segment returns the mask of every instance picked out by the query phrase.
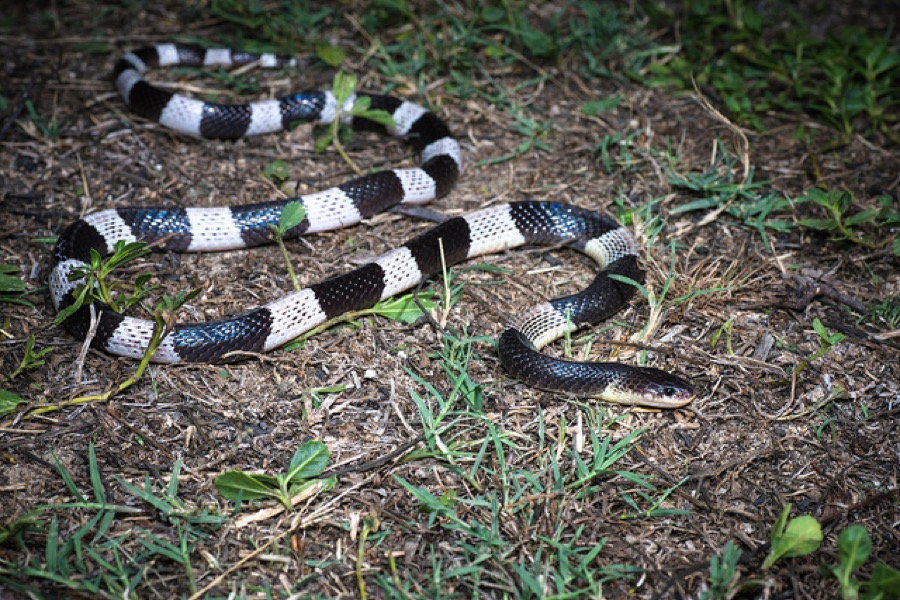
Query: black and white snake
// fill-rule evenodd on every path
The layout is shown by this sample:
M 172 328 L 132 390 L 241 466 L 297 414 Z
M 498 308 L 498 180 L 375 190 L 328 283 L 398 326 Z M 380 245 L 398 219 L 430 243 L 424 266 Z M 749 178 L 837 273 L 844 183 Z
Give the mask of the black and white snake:
M 639 248 L 629 231 L 607 216 L 564 203 L 534 201 L 494 205 L 438 225 L 366 265 L 312 285 L 237 316 L 213 322 L 176 325 L 153 358 L 162 363 L 224 361 L 231 352 L 264 352 L 278 347 L 317 326 L 348 311 L 363 309 L 412 287 L 441 270 L 442 266 L 527 244 L 565 244 L 590 256 L 602 269 L 590 286 L 580 293 L 536 305 L 516 316 L 499 334 L 499 357 L 510 374 L 536 387 L 598 397 L 612 402 L 669 408 L 685 405 L 695 396 L 690 382 L 661 370 L 610 363 L 582 363 L 553 358 L 538 351 L 570 330 L 610 317 L 632 297 L 634 288 L 609 276 L 616 273 L 641 282 L 644 276 L 638 265 Z M 384 95 L 369 95 L 372 107 L 392 114 L 395 125 L 389 129 L 366 119 L 352 118 L 353 128 L 379 131 L 406 138 L 421 155 L 421 167 L 375 172 L 315 194 L 248 205 L 210 208 L 142 207 L 110 209 L 92 213 L 70 225 L 57 240 L 49 285 L 56 310 L 71 305 L 79 280 L 69 280 L 73 268 L 89 262 L 92 248 L 108 256 L 117 240 L 157 242 L 163 250 L 214 251 L 260 245 L 271 241 L 271 225 L 277 223 L 284 204 L 295 199 L 304 205 L 307 217 L 285 237 L 349 226 L 399 203 L 420 204 L 449 193 L 462 166 L 460 146 L 440 117 L 415 104 Z M 207 49 L 192 45 L 162 44 L 128 53 L 117 62 L 112 76 L 125 102 L 137 114 L 180 132 L 200 137 L 231 139 L 279 131 L 295 122 L 330 123 L 340 113 L 332 91 L 297 94 L 249 104 L 231 105 L 212 104 L 156 88 L 142 78 L 147 68 L 177 65 L 204 66 L 234 66 L 257 62 L 266 68 L 294 64 L 276 56 Z M 114 354 L 138 358 L 144 354 L 153 331 L 154 322 L 125 316 L 96 303 L 99 320 L 91 345 Z M 90 309 L 84 306 L 65 321 L 68 330 L 82 339 L 89 334 Z

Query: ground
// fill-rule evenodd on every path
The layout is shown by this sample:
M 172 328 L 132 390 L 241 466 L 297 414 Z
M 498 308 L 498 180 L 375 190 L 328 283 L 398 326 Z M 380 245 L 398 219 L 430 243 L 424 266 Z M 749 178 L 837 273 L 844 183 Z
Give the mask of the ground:
M 862 524 L 874 541 L 863 579 L 878 559 L 898 568 L 899 393 L 896 325 L 861 316 L 900 292 L 897 260 L 888 247 L 840 243 L 796 221 L 823 217 L 812 204 L 789 204 L 776 215 L 790 226 L 755 228 L 748 207 L 754 198 L 796 199 L 814 187 L 852 191 L 856 210 L 874 207 L 879 196 L 898 206 L 900 154 L 884 137 L 855 135 L 837 149 L 818 153 L 830 138 L 829 128 L 803 115 L 766 115 L 764 132 L 730 126 L 694 94 L 647 87 L 619 78 L 585 77 L 565 63 L 501 70 L 488 60 L 469 83 L 490 92 L 499 80 L 511 96 L 492 103 L 488 93 L 461 98 L 445 92 L 448 81 L 421 81 L 401 73 L 392 80 L 370 66 L 366 52 L 351 52 L 344 67 L 358 74 L 361 88 L 410 95 L 445 118 L 461 141 L 467 166 L 455 190 L 430 207 L 450 216 L 502 201 L 556 199 L 626 218 L 642 239 L 651 302 L 641 294 L 613 320 L 572 339 L 574 355 L 652 365 L 687 376 L 698 388 L 695 402 L 679 410 L 646 411 L 534 390 L 510 378 L 499 365 L 493 340 L 504 322 L 527 306 L 585 286 L 594 273 L 587 259 L 564 250 L 522 249 L 484 258 L 428 285 L 440 294 L 452 287 L 459 298 L 412 325 L 369 316 L 333 327 L 298 347 L 227 366 L 153 366 L 137 384 L 103 402 L 67 402 L 109 389 L 135 372 L 136 362 L 92 351 L 79 361 L 80 343 L 58 326 L 43 287 L 51 265 L 49 239 L 86 211 L 133 205 L 214 206 L 307 193 L 347 180 L 353 173 L 332 148 L 318 155 L 310 127 L 233 143 L 187 139 L 128 113 L 107 77 L 119 51 L 180 36 L 222 40 L 235 31 L 214 18 L 189 21 L 176 4 L 135 8 L 140 19 L 99 10 L 89 37 L 65 24 L 82 22 L 91 5 L 75 3 L 24 16 L 2 34 L 2 82 L 7 108 L 0 156 L 2 262 L 21 267 L 34 306 L 3 305 L 0 374 L 12 374 L 31 335 L 47 361 L 2 384 L 28 401 L 0 421 L 0 523 L 7 527 L 42 505 L 94 500 L 131 508 L 111 515 L 102 533 L 80 533 L 98 554 L 116 548 L 136 566 L 138 596 L 279 597 L 382 595 L 513 597 L 601 589 L 609 597 L 695 597 L 706 587 L 710 561 L 731 539 L 742 552 L 738 573 L 765 581 L 747 593 L 800 598 L 834 598 L 836 583 L 819 575 L 818 565 L 838 562 L 836 538 L 849 524 Z M 183 320 L 206 320 L 239 312 L 290 291 L 291 284 L 277 246 L 203 255 L 155 254 L 119 274 L 124 283 L 149 270 L 168 294 L 194 287 L 203 290 L 180 315 Z M 47 539 L 70 539 L 101 509 L 84 506 L 41 513 L 39 527 L 16 530 L 0 547 L 0 595 L 69 593 L 91 598 L 83 585 L 105 569 L 92 557 L 51 581 Z M 287 246 L 304 285 L 360 264 L 428 227 L 425 221 L 389 213 L 348 229 L 291 241 Z M 279 473 L 303 441 L 325 442 L 335 485 L 283 512 L 276 502 L 235 505 L 216 492 L 214 477 L 227 470 Z M 793 516 L 811 515 L 822 524 L 825 539 L 819 552 L 762 569 L 775 519 L 790 502 Z M 403 143 L 357 134 L 347 145 L 352 158 L 366 169 L 416 164 Z M 706 196 L 681 182 L 703 177 L 740 184 L 745 154 L 757 193 L 693 211 L 688 204 Z M 251 76 L 263 83 L 253 96 L 330 85 L 331 71 L 320 67 Z M 125 482 L 163 498 L 177 464 L 177 515 L 150 503 Z M 510 127 L 510 108 L 540 126 L 533 139 Z M 337 28 L 342 38 L 375 49 L 355 29 L 353 11 Z M 187 540 L 187 566 L 152 548 Z M 154 80 L 216 88 L 216 82 L 154 72 Z M 288 181 L 276 184 L 263 171 L 277 159 L 287 162 Z M 586 101 L 618 97 L 619 102 L 592 116 L 580 112 Z M 546 351 L 560 355 L 568 350 L 561 341 Z

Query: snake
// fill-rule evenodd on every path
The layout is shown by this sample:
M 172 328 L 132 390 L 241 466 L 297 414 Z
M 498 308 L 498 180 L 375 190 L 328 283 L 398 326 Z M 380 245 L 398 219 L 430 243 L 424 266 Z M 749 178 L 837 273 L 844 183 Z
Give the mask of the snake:
M 598 265 L 598 273 L 587 288 L 571 295 L 541 302 L 516 314 L 501 330 L 497 343 L 498 359 L 511 376 L 530 386 L 623 404 L 676 409 L 695 397 L 693 384 L 679 376 L 656 368 L 611 362 L 585 362 L 553 357 L 541 349 L 568 333 L 611 317 L 628 303 L 645 276 L 639 265 L 640 247 L 628 229 L 609 216 L 568 203 L 546 200 L 495 203 L 440 223 L 366 264 L 287 294 L 237 315 L 213 321 L 173 324 L 151 359 L 160 363 L 221 363 L 272 350 L 346 313 L 364 309 L 413 288 L 451 266 L 476 257 L 528 245 L 565 246 L 584 253 Z M 288 202 L 299 202 L 305 210 L 304 220 L 284 233 L 284 239 L 350 226 L 397 205 L 418 205 L 449 194 L 463 169 L 460 143 L 437 113 L 392 95 L 353 93 L 341 105 L 333 90 L 304 92 L 245 104 L 216 104 L 154 86 L 144 76 L 149 69 L 177 66 L 291 68 L 298 62 L 272 54 L 206 48 L 192 44 L 170 43 L 144 47 L 124 54 L 117 60 L 111 77 L 128 108 L 137 115 L 178 133 L 199 138 L 233 140 L 286 130 L 298 123 L 331 124 L 337 119 L 356 130 L 372 131 L 406 140 L 419 155 L 418 167 L 377 170 L 316 193 L 249 204 L 217 207 L 141 206 L 113 208 L 87 214 L 68 225 L 56 240 L 48 288 L 57 312 L 73 305 L 84 284 L 83 269 L 91 263 L 92 255 L 111 256 L 118 242 L 147 242 L 164 251 L 209 252 L 252 247 L 272 242 L 272 230 Z M 75 338 L 90 339 L 91 346 L 114 355 L 140 359 L 148 350 L 156 322 L 118 313 L 95 299 L 81 304 L 63 323 Z M 390 113 L 393 123 L 389 126 L 361 116 L 347 116 L 356 101 L 363 98 L 372 109 Z

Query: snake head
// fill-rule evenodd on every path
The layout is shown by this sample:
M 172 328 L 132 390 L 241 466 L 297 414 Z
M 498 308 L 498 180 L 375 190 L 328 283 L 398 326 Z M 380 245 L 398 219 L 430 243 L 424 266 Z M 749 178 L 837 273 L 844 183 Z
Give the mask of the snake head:
M 638 383 L 634 391 L 641 397 L 639 401 L 634 403 L 645 406 L 663 408 L 675 408 L 683 406 L 691 402 L 695 396 L 695 391 L 693 385 L 685 379 L 658 369 L 646 367 L 639 369 Z

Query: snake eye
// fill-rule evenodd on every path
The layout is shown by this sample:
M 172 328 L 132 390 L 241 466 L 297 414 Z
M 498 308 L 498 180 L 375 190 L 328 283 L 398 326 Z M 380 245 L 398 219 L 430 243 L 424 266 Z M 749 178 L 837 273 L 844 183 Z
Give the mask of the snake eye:
M 670 397 L 675 396 L 677 393 L 677 389 L 671 386 L 667 386 L 663 388 L 663 392 L 664 396 Z

